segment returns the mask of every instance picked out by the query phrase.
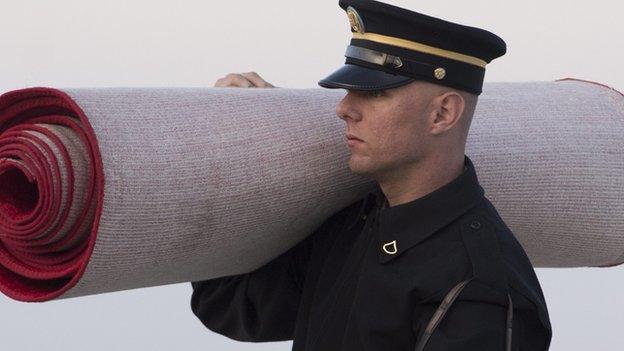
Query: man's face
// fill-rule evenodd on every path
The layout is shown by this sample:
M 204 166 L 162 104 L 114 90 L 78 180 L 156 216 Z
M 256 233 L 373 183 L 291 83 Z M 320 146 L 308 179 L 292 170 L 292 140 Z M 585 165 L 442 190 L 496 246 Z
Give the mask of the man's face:
M 349 90 L 345 97 L 341 100 L 336 109 L 337 116 L 345 121 L 346 129 L 345 134 L 349 133 L 362 140 L 348 146 L 351 152 L 349 166 L 352 171 L 359 174 L 373 176 L 377 179 L 396 172 L 407 165 L 419 160 L 422 156 L 427 154 L 428 136 L 426 129 L 429 124 L 431 112 L 430 102 L 436 91 L 433 84 L 421 81 L 415 81 L 409 84 L 396 88 L 379 91 L 365 91 Z

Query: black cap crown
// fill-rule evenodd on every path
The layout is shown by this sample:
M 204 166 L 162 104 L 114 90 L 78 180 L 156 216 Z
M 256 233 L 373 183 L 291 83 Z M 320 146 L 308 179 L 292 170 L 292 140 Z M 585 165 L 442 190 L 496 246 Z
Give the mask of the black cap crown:
M 486 64 L 506 53 L 506 44 L 500 37 L 484 29 L 457 24 L 388 4 L 372 0 L 339 0 L 339 6 L 346 11 L 353 36 L 345 54 L 346 58 L 345 65 L 317 83 L 322 87 L 361 90 L 375 90 L 392 88 L 404 85 L 416 80 L 423 80 L 467 91 L 479 95 L 482 90 Z

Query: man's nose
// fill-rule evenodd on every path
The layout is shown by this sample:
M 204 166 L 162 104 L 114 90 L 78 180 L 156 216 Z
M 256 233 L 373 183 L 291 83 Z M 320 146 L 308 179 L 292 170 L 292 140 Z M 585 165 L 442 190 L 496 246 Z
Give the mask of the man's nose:
M 360 115 L 357 110 L 357 106 L 353 100 L 353 94 L 347 93 L 341 100 L 338 104 L 336 108 L 336 115 L 341 119 L 346 121 L 347 118 L 358 120 L 360 119 Z

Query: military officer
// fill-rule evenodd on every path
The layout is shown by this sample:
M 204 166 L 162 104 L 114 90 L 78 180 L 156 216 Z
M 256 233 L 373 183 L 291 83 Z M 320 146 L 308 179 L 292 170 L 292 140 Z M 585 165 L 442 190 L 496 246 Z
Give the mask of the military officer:
M 549 349 L 552 334 L 546 302 L 529 257 L 484 193 L 471 159 L 464 154 L 466 137 L 482 86 L 486 64 L 506 53 L 506 42 L 486 30 L 454 23 L 372 0 L 339 0 L 339 5 L 346 13 L 352 34 L 344 65 L 318 83 L 323 87 L 347 89 L 335 112 L 346 124 L 351 170 L 376 180 L 374 189 L 363 198 L 333 214 L 308 237 L 283 254 L 251 273 L 192 282 L 191 310 L 207 328 L 236 340 L 253 342 L 292 340 L 294 351 L 388 351 L 392 350 L 459 351 L 541 351 Z M 228 76 L 218 81 L 216 86 L 273 87 L 254 72 Z

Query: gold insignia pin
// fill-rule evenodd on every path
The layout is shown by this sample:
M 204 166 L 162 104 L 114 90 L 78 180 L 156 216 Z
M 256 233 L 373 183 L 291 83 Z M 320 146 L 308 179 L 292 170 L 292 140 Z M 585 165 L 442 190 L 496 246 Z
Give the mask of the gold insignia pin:
M 439 80 L 444 78 L 446 72 L 444 68 L 439 67 L 434 70 L 434 74 L 435 78 Z
M 357 12 L 353 7 L 349 6 L 346 11 L 349 21 L 351 28 L 354 32 L 363 33 L 364 33 L 364 27 L 363 22 L 360 16 Z
M 397 253 L 396 239 L 392 241 L 387 243 L 382 246 L 384 247 L 382 247 L 384 251 L 385 252 L 389 254 L 393 254 Z M 390 252 L 389 248 L 393 249 Z

